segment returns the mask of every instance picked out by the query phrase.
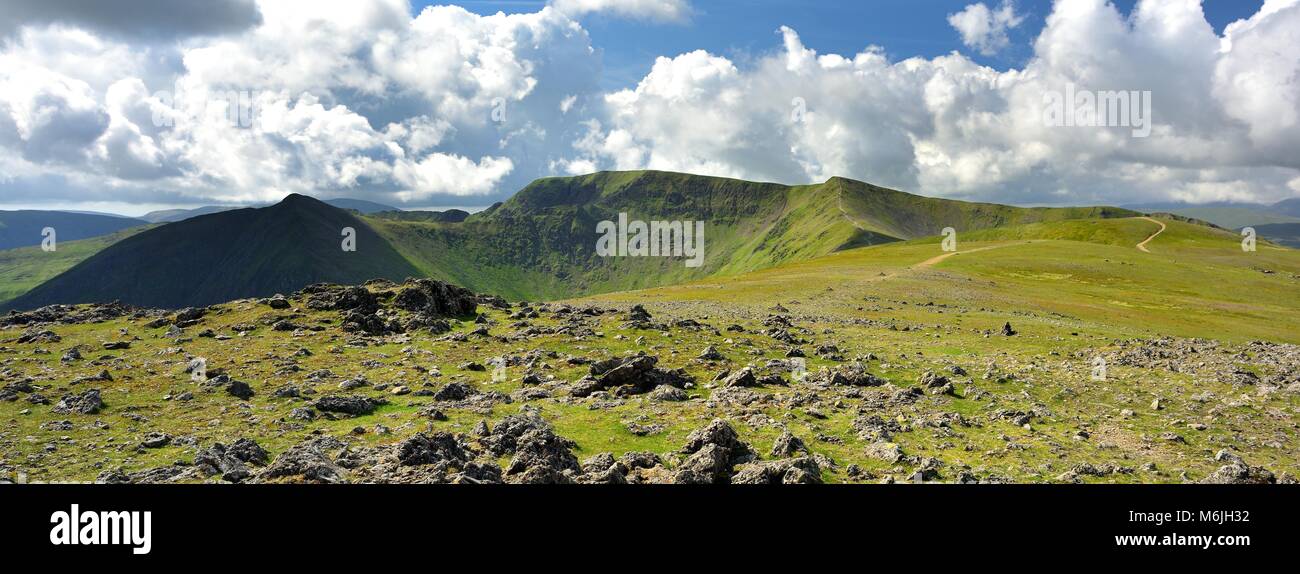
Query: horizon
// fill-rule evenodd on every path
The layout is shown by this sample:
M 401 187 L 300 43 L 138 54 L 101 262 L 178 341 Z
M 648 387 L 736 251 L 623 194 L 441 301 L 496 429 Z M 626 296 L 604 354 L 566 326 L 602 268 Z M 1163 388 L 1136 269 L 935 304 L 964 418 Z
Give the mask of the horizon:
M 231 209 L 250 208 L 262 208 L 277 204 L 292 195 L 301 195 L 325 202 L 336 200 L 368 201 L 382 204 L 400 211 L 423 212 L 442 212 L 450 210 L 461 210 L 472 214 L 488 209 L 492 205 L 462 205 L 406 206 L 388 205 L 375 200 L 344 196 L 319 197 L 309 192 L 296 191 L 286 193 L 278 199 L 253 203 L 216 205 L 199 203 L 179 204 L 154 204 L 124 205 L 127 209 L 120 212 L 111 210 L 120 205 L 115 203 L 67 204 L 22 204 L 16 205 L 0 202 L 0 212 L 27 211 L 45 211 L 92 214 L 134 219 L 158 212 L 177 210 L 190 210 L 215 207 Z M 1119 204 L 1097 203 L 1014 203 L 984 202 L 1023 208 L 1046 207 L 1113 207 L 1134 209 L 1155 206 L 1155 209 L 1175 208 L 1226 207 L 1268 207 L 1286 201 L 1300 199 L 1299 195 L 1269 203 L 1257 203 L 1226 201 L 1212 201 L 1201 203 L 1178 202 L 1174 201 Z M 904 193 L 929 197 L 921 193 L 900 189 Z M 582 177 L 602 172 L 593 172 L 565 177 Z M 824 181 L 799 184 L 780 184 L 785 185 L 817 185 Z M 521 188 L 500 201 L 506 201 L 525 188 Z M 661 170 L 602 170 L 607 171 L 665 171 Z M 974 199 L 955 199 L 953 201 L 982 202 Z M 831 176 L 828 180 L 844 176 Z

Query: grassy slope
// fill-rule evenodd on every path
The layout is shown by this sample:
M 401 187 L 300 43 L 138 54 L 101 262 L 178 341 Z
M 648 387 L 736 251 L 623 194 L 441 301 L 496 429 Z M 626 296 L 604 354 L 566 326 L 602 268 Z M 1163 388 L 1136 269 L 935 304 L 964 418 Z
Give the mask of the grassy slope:
M 1009 385 L 973 380 L 971 386 L 1005 397 L 1000 404 L 1045 404 L 1057 414 L 1056 421 L 1037 423 L 1031 433 L 1013 427 L 1000 430 L 1009 442 L 1040 442 L 1008 459 L 972 437 L 974 451 L 953 448 L 951 442 L 911 432 L 898 437 L 902 450 L 982 468 L 1003 466 L 1022 480 L 1043 480 L 1083 460 L 1127 466 L 1149 459 L 1162 469 L 1156 477 L 1112 476 L 1104 481 L 1177 481 L 1173 468 L 1187 468 L 1194 478 L 1216 467 L 1207 454 L 1224 447 L 1243 453 L 1262 464 L 1295 475 L 1299 450 L 1292 438 L 1265 449 L 1240 433 L 1290 433 L 1262 412 L 1296 411 L 1300 401 L 1294 394 L 1240 404 L 1225 400 L 1247 391 L 1199 377 L 1146 369 L 1112 367 L 1108 384 L 1088 381 L 1089 358 L 1118 340 L 1169 336 L 1196 337 L 1241 343 L 1255 340 L 1300 343 L 1300 251 L 1262 245 L 1256 253 L 1243 253 L 1234 234 L 1166 219 L 1168 229 L 1150 244 L 1151 254 L 1132 247 L 1158 228 L 1141 218 L 1099 222 L 1065 222 L 988 231 L 986 240 L 968 236 L 960 245 L 961 254 L 924 266 L 939 252 L 938 237 L 854 250 L 719 281 L 710 280 L 631 293 L 604 294 L 591 300 L 603 303 L 638 303 L 684 315 L 763 316 L 779 303 L 795 316 L 819 319 L 810 329 L 834 328 L 841 347 L 877 353 L 894 365 L 881 371 L 888 380 L 910 383 L 923 368 L 912 363 L 949 362 L 980 370 L 987 364 L 1030 363 L 1023 380 Z M 808 421 L 808 432 L 849 433 L 848 420 L 833 417 L 826 422 Z M 970 416 L 989 405 L 961 397 L 951 399 L 950 409 Z M 922 332 L 862 327 L 845 322 L 862 320 L 924 327 Z M 1170 431 L 1187 439 L 1189 447 L 1153 443 L 1153 437 Z M 1009 320 L 1021 334 L 1015 338 L 988 336 Z M 822 452 L 853 458 L 855 450 L 827 444 Z M 1071 434 L 1080 426 L 1093 432 L 1093 441 L 1071 441 Z M 1188 433 L 1186 421 L 1208 421 L 1209 432 Z M 1198 392 L 1226 399 L 1205 404 L 1188 399 Z M 1152 397 L 1163 399 L 1165 412 L 1146 409 Z M 1122 407 L 1137 411 L 1129 420 L 1117 415 Z M 1240 364 L 1250 368 L 1250 358 L 1242 355 Z
M 1109 207 L 1053 208 L 1022 208 L 995 204 L 966 202 L 918 196 L 842 178 L 832 178 L 825 185 L 840 192 L 842 208 L 846 216 L 864 228 L 897 238 L 908 239 L 939 234 L 946 227 L 952 227 L 960 233 L 980 229 L 1083 218 L 1110 218 L 1138 215 L 1130 210 Z
M 844 249 L 933 235 L 949 225 L 963 231 L 1030 222 L 1134 215 L 1114 208 L 1024 208 L 927 198 L 836 177 L 821 185 L 789 186 L 657 171 L 603 172 L 582 176 L 539 179 L 498 207 L 472 216 L 462 223 L 423 223 L 372 218 L 368 221 L 422 272 L 478 290 L 521 299 L 545 299 L 659 286 L 715 276 L 729 276 L 829 254 Z M 703 268 L 691 269 L 675 258 L 595 257 L 596 222 L 616 219 L 620 212 L 628 213 L 629 219 L 706 221 L 706 259 Z
M 825 254 L 856 243 L 863 234 L 838 215 L 833 196 L 820 186 L 793 187 L 659 172 L 606 172 L 573 178 L 547 178 L 536 181 L 497 209 L 477 214 L 462 223 L 421 223 L 375 219 L 368 221 L 408 259 L 430 276 L 447 279 L 474 289 L 520 299 L 553 298 L 666 284 L 717 274 L 732 274 Z M 706 221 L 705 266 L 695 269 L 686 267 L 682 258 L 597 257 L 594 252 L 597 222 L 615 219 L 623 211 L 632 219 Z
M 37 246 L 0 251 L 0 304 L 17 297 L 115 243 L 151 227 L 141 226 L 98 237 L 74 241 L 60 242 L 56 251 L 47 253 Z
M 427 427 L 467 433 L 480 418 L 495 421 L 526 406 L 536 408 L 578 444 L 577 456 L 645 450 L 666 454 L 681 445 L 687 433 L 722 413 L 700 401 L 663 405 L 637 398 L 599 410 L 585 403 L 547 400 L 498 405 L 488 415 L 447 408 L 448 421 L 430 421 L 415 414 L 426 400 L 400 397 L 371 416 L 293 426 L 279 421 L 301 401 L 273 397 L 271 390 L 321 368 L 338 375 L 318 388 L 330 393 L 338 380 L 363 374 L 371 381 L 435 387 L 459 379 L 486 390 L 519 390 L 519 371 L 502 384 L 454 365 L 537 349 L 597 358 L 645 350 L 707 382 L 718 369 L 691 359 L 706 345 L 715 345 L 738 366 L 783 357 L 782 348 L 756 332 L 775 303 L 786 307 L 815 343 L 834 342 L 850 357 L 870 352 L 883 357 L 870 368 L 896 386 L 913 386 L 922 371 L 957 363 L 973 373 L 959 381 L 960 396 L 926 397 L 914 406 L 869 406 L 851 398 L 816 417 L 780 402 L 756 404 L 731 422 L 764 455 L 779 431 L 771 426 L 740 422 L 769 416 L 839 465 L 825 477 L 843 481 L 848 463 L 880 476 L 906 477 L 908 465 L 871 459 L 850 424 L 860 409 L 909 425 L 892 439 L 907 453 L 1021 481 L 1047 481 L 1080 462 L 1131 467 L 1152 461 L 1158 470 L 1091 478 L 1087 481 L 1178 482 L 1182 471 L 1195 481 L 1217 467 L 1211 456 L 1224 447 L 1276 472 L 1300 473 L 1290 418 L 1268 416 L 1300 408 L 1294 393 L 1246 398 L 1242 389 L 1182 373 L 1114 366 L 1109 383 L 1088 381 L 1086 366 L 1093 351 L 1130 337 L 1174 334 L 1236 340 L 1258 338 L 1295 342 L 1300 336 L 1300 252 L 1263 245 L 1257 253 L 1242 253 L 1234 236 L 1174 221 L 1143 253 L 1132 247 L 1157 229 L 1146 219 L 1118 219 L 1095 224 L 1064 222 L 962 235 L 959 254 L 942 260 L 937 237 L 850 250 L 730 277 L 707 279 L 684 285 L 597 296 L 583 303 L 646 305 L 657 319 L 694 318 L 719 327 L 739 322 L 744 333 L 675 330 L 666 334 L 628 329 L 616 315 L 601 319 L 604 336 L 583 340 L 552 334 L 509 343 L 476 337 L 462 343 L 423 336 L 354 348 L 337 329 L 337 314 L 308 312 L 303 321 L 330 325 L 327 331 L 294 336 L 262 330 L 227 341 L 200 338 L 184 344 L 185 351 L 250 382 L 258 393 L 245 408 L 233 408 L 230 397 L 196 391 L 183 372 L 186 355 L 165 351 L 176 344 L 133 320 L 55 327 L 64 340 L 57 348 L 118 338 L 120 328 L 138 339 L 129 351 L 94 352 L 103 359 L 53 371 L 45 368 L 59 353 L 42 355 L 23 348 L 6 350 L 10 368 L 56 384 L 109 367 L 117 381 L 101 384 L 110 409 L 95 417 L 110 424 L 99 430 L 78 416 L 75 430 L 46 431 L 47 407 L 0 402 L 5 436 L 36 439 L 0 441 L 0 461 L 30 467 L 33 479 L 93 478 L 104 467 L 137 470 L 192 457 L 194 448 L 177 445 L 138 452 L 139 434 L 153 430 L 193 436 L 203 445 L 237 436 L 252 436 L 275 454 L 318 431 L 360 444 L 392 443 Z M 257 323 L 269 310 L 247 302 L 235 302 L 212 314 L 205 325 L 225 334 L 234 323 Z M 1043 404 L 1053 412 L 1026 428 L 988 417 L 993 408 L 1026 409 Z M 957 413 L 979 424 L 945 429 L 924 426 L 933 413 Z M 283 359 L 302 346 L 315 351 L 294 375 L 278 375 Z M 547 374 L 573 381 L 585 370 L 553 360 Z M 994 362 L 1017 376 L 1008 382 L 984 379 L 977 374 Z M 642 437 L 629 433 L 628 422 L 662 424 L 665 430 Z M 505 312 L 486 309 L 498 334 L 511 331 Z M 1016 337 L 984 336 L 1009 320 L 1021 333 Z M 392 427 L 393 435 L 351 435 L 351 428 Z M 796 388 L 757 389 L 778 398 L 806 391 Z M 161 398 L 194 389 L 196 400 L 186 403 Z M 1184 436 L 1186 445 L 1155 439 L 1166 431 Z M 836 364 L 810 355 L 810 370 Z M 1206 404 L 1188 398 L 1207 391 L 1217 397 Z M 441 379 L 421 375 L 430 365 L 441 368 Z M 689 393 L 706 399 L 712 391 L 701 385 Z M 1202 432 L 1186 428 L 1191 420 L 1209 424 Z M 143 414 L 147 423 L 131 422 L 123 414 Z M 1080 428 L 1091 431 L 1088 441 L 1073 438 Z M 1162 410 L 1147 408 L 1154 397 L 1163 400 Z M 1119 417 L 1120 408 L 1136 411 L 1132 417 Z M 461 323 L 456 330 L 469 331 L 478 325 Z M 554 324 L 545 314 L 533 324 Z
M 354 216 L 327 213 L 315 202 L 257 210 L 233 210 L 189 220 L 181 227 L 161 229 L 110 250 L 86 263 L 82 275 L 107 269 L 135 269 L 136 274 L 112 276 L 110 281 L 57 278 L 17 303 L 28 304 L 115 299 L 170 306 L 211 302 L 242 295 L 295 288 L 324 277 L 362 281 L 366 273 L 394 278 L 420 274 L 515 299 L 549 299 L 673 284 L 713 276 L 728 276 L 821 256 L 844 249 L 931 235 L 948 226 L 967 231 L 1027 222 L 1122 216 L 1132 213 L 1111 208 L 1022 208 L 927 198 L 836 177 L 821 185 L 792 186 L 656 171 L 631 171 L 538 179 L 502 205 L 459 221 L 414 220 L 389 214 L 362 218 L 378 235 L 361 241 L 363 246 L 387 242 L 380 256 L 340 260 L 334 247 L 340 219 Z M 595 256 L 596 224 L 603 220 L 616 220 L 620 212 L 632 219 L 702 221 L 706 223 L 704 267 L 687 268 L 682 258 Z M 15 260 L 0 269 L 15 276 L 46 277 L 37 260 Z M 185 288 L 184 296 L 175 295 L 179 277 L 208 277 Z M 10 298 L 32 287 L 23 283 L 13 289 Z
M 1242 253 L 1239 238 L 1231 232 L 1165 219 L 1167 229 L 1148 246 L 1153 253 L 1142 253 L 1133 247 L 1159 229 L 1155 224 L 1140 217 L 1097 221 L 1067 221 L 979 231 L 959 235 L 958 254 L 932 266 L 917 265 L 941 253 L 938 236 L 849 251 L 724 280 L 712 279 L 629 294 L 613 293 L 598 300 L 646 299 L 664 301 L 704 301 L 764 307 L 811 295 L 818 301 L 848 306 L 860 292 L 883 297 L 948 299 L 1053 314 L 1105 325 L 1117 335 L 1140 336 L 1159 334 L 1244 341 L 1256 338 L 1300 344 L 1300 251 L 1262 243 L 1256 253 Z
M 353 214 L 306 197 L 293 196 L 272 207 L 224 211 L 157 227 L 121 240 L 5 305 L 25 309 L 56 303 L 120 301 L 141 306 L 176 308 L 210 304 L 242 297 L 263 296 L 292 291 L 315 282 L 359 283 L 378 277 L 400 280 L 420 273 Z M 357 232 L 357 252 L 341 251 L 341 229 L 352 226 Z

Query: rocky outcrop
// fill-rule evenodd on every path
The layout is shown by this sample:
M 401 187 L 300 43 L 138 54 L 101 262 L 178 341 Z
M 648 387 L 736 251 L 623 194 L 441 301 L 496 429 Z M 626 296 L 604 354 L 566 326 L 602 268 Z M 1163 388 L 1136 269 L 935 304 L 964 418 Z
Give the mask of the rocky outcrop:
M 630 357 L 608 359 L 591 364 L 588 375 L 576 382 L 571 389 L 571 395 L 579 397 L 584 397 L 598 391 L 609 391 L 617 396 L 622 396 L 647 393 L 662 385 L 682 388 L 692 382 L 692 378 L 680 369 L 668 370 L 656 367 L 659 358 L 647 355 L 639 355 Z

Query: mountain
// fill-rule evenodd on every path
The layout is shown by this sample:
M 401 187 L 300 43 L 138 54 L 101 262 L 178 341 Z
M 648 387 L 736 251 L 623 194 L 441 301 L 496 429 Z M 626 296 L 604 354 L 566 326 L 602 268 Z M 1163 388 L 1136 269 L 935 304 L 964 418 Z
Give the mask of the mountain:
M 117 216 L 58 211 L 20 210 L 18 211 L 0 211 L 0 250 L 29 246 L 40 245 L 44 238 L 41 232 L 47 227 L 53 228 L 58 242 L 79 240 L 104 235 L 135 226 L 143 225 L 145 221 Z
M 107 212 L 84 210 L 54 210 L 58 212 L 88 215 L 94 215 L 110 217 L 130 219 L 142 219 L 137 217 L 131 217 L 119 214 Z
M 1300 198 L 1292 198 L 1275 203 L 1272 207 L 1272 211 L 1282 215 L 1300 218 Z
M 1266 207 L 1259 209 L 1251 209 L 1236 207 L 1200 207 L 1196 208 L 1187 208 L 1170 211 L 1173 213 L 1206 221 L 1227 229 L 1238 229 L 1248 226 L 1257 226 L 1278 223 L 1300 223 L 1300 218 L 1290 216 L 1271 210 Z
M 161 223 L 181 221 L 202 215 L 207 215 L 241 208 L 237 206 L 204 206 L 199 208 L 162 210 L 147 213 L 139 218 L 152 223 Z M 324 203 L 343 209 L 359 211 L 364 214 L 369 214 L 390 211 L 399 211 L 398 208 L 365 200 L 342 198 L 325 200 Z M 265 207 L 265 205 L 260 205 L 256 207 Z
M 324 200 L 325 203 L 343 209 L 353 210 L 365 214 L 370 214 L 391 211 L 400 211 L 398 208 L 370 201 L 357 199 L 343 198 Z
M 1137 213 L 1117 208 L 1026 208 L 928 198 L 842 178 L 820 184 L 793 186 L 664 172 L 611 172 L 539 179 L 503 203 L 470 216 L 460 212 L 387 212 L 363 217 L 302 196 L 292 196 L 274 207 L 227 211 L 170 224 L 122 241 L 12 303 L 13 307 L 119 299 L 143 305 L 170 307 L 197 305 L 238 297 L 294 290 L 317 281 L 353 283 L 376 277 L 430 276 L 478 291 L 519 299 L 551 299 L 658 286 L 753 271 L 862 246 L 896 242 L 936 235 L 949 226 L 966 233 L 995 227 L 1075 219 L 1133 217 Z M 688 265 L 686 257 L 602 256 L 596 253 L 599 223 L 617 221 L 622 213 L 630 220 L 669 221 L 704 225 L 704 253 L 699 266 Z M 361 259 L 340 256 L 338 230 L 347 225 L 367 233 L 359 244 L 375 252 Z
M 142 215 L 140 218 L 151 223 L 164 223 L 181 221 L 198 216 L 227 211 L 240 208 L 231 206 L 206 206 L 192 209 L 177 209 L 153 211 Z
M 444 223 L 460 223 L 470 216 L 469 212 L 458 209 L 449 209 L 444 211 L 412 211 L 408 210 L 400 211 L 383 211 L 370 214 L 378 218 L 400 221 Z
M 1161 212 L 1199 219 L 1227 229 L 1239 229 L 1246 226 L 1256 226 L 1277 223 L 1300 223 L 1300 198 L 1281 201 L 1272 205 L 1236 202 L 1214 202 L 1202 204 L 1192 204 L 1184 202 L 1171 202 L 1128 205 L 1124 207 L 1149 213 Z
M 1275 243 L 1295 248 L 1300 249 L 1300 223 L 1278 223 L 1274 224 L 1254 225 L 1258 237 L 1266 239 Z
M 38 245 L 0 251 L 0 304 L 17 297 L 69 269 L 84 260 L 124 239 L 152 227 L 149 225 L 141 225 L 101 236 L 71 241 L 61 241 L 54 252 L 43 251 Z
M 316 282 L 359 283 L 374 278 L 403 279 L 420 273 L 355 215 L 306 196 L 292 195 L 275 206 L 224 211 L 153 228 L 115 243 L 56 277 L 8 303 L 7 308 L 22 309 L 57 303 L 120 301 L 134 305 L 172 308 L 210 304 L 230 299 L 286 293 Z M 357 232 L 355 253 L 342 251 L 342 230 L 349 226 Z
M 964 231 L 1009 224 L 1083 217 L 1128 217 L 1137 213 L 1116 208 L 1023 208 L 928 198 L 838 177 L 821 184 L 793 186 L 658 171 L 599 172 L 585 176 L 540 178 L 505 202 L 470 216 L 461 224 L 375 221 L 375 229 L 427 275 L 481 291 L 522 299 L 557 298 L 678 283 L 716 275 L 732 275 L 856 247 L 935 235 L 948 226 Z M 621 212 L 631 219 L 705 221 L 707 255 L 701 268 L 686 267 L 683 258 L 643 257 L 602 257 L 595 255 L 597 223 L 616 220 Z

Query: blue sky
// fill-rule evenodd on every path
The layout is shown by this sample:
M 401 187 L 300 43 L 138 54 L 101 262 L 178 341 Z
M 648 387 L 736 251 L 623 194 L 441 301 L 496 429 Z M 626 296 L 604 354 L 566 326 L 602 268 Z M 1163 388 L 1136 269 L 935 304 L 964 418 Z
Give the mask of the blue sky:
M 597 13 L 585 16 L 583 22 L 595 45 L 604 52 L 603 88 L 618 89 L 634 86 L 649 70 L 657 55 L 671 56 L 700 49 L 738 61 L 779 48 L 778 28 L 784 24 L 798 31 L 805 45 L 821 53 L 856 54 L 869 45 L 882 46 L 893 60 L 916 56 L 931 58 L 957 49 L 979 62 L 1002 70 L 1023 65 L 1032 55 L 1032 40 L 1038 35 L 1051 8 L 1052 0 L 1017 0 L 1014 5 L 1027 19 L 1018 27 L 1010 31 L 1011 46 L 993 56 L 984 56 L 963 47 L 957 32 L 947 23 L 947 16 L 974 2 L 967 0 L 878 0 L 821 2 L 801 0 L 697 0 L 691 3 L 695 11 L 690 21 L 678 24 L 650 22 Z M 1219 34 L 1227 24 L 1256 13 L 1264 0 L 1204 0 L 1205 16 Z M 523 0 L 498 1 L 414 2 L 415 13 L 427 5 L 454 3 L 480 14 L 537 12 L 546 2 Z M 1131 11 L 1137 0 L 1118 0 L 1113 3 L 1126 13 Z M 985 0 L 991 7 L 998 2 Z
M 290 193 L 366 199 L 408 208 L 487 205 L 506 198 L 537 178 L 609 170 L 653 169 L 796 184 L 846 177 L 931 196 L 1006 203 L 1063 205 L 1233 201 L 1271 203 L 1300 193 L 1300 48 L 1300 0 L 1227 0 L 1013 0 L 1014 12 L 997 0 L 826 0 L 549 0 L 466 0 L 431 11 L 421 0 L 315 0 L 307 10 L 300 0 L 206 0 L 198 4 L 116 0 L 111 14 L 85 4 L 29 0 L 0 13 L 0 209 L 38 206 L 136 213 L 160 207 L 273 202 Z M 1059 125 L 1044 117 L 1044 102 L 1074 86 L 1086 93 L 1132 93 L 1148 109 L 1140 131 L 1110 116 L 1091 124 Z M 232 93 L 256 121 L 235 125 L 208 107 L 228 112 Z M 1123 21 L 1140 1 L 1150 17 Z M 881 52 L 853 60 L 809 54 L 856 56 L 872 46 Z M 169 96 L 178 84 L 186 87 L 184 101 Z

